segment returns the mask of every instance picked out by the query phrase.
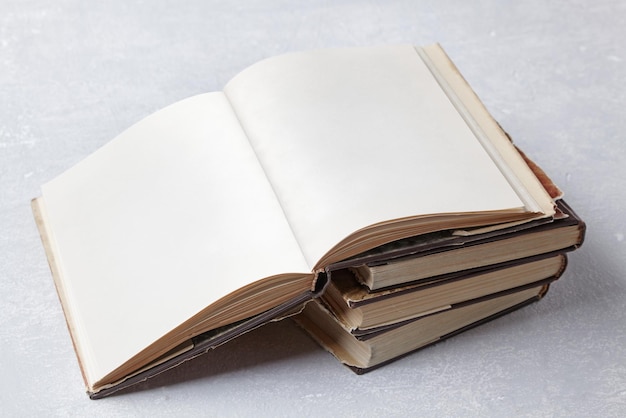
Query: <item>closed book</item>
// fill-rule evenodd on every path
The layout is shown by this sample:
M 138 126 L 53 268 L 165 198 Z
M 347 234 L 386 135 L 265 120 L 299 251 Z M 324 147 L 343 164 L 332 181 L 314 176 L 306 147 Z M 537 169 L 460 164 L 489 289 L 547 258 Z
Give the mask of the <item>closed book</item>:
M 549 284 L 498 297 L 420 318 L 387 330 L 359 337 L 350 333 L 322 303 L 316 300 L 308 303 L 302 313 L 295 317 L 296 321 L 323 347 L 332 354 L 341 362 L 357 373 L 361 374 L 398 359 L 410 353 L 448 338 L 504 315 L 538 300 L 547 292 Z
M 538 256 L 440 276 L 427 281 L 376 291 L 371 291 L 359 282 L 349 270 L 333 272 L 330 284 L 322 296 L 322 300 L 347 330 L 356 335 L 360 335 L 378 331 L 385 328 L 393 327 L 397 324 L 481 301 L 487 298 L 510 293 L 552 282 L 561 276 L 566 267 L 567 259 L 565 254 L 544 254 Z

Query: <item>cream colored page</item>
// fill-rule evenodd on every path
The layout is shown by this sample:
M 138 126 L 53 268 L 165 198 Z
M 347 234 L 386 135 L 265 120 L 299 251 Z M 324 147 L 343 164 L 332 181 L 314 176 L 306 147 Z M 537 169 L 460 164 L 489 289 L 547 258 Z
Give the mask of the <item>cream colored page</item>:
M 96 381 L 136 353 L 214 301 L 255 280 L 279 273 L 310 272 L 272 190 L 223 93 L 210 93 L 179 102 L 141 121 L 81 163 L 42 187 L 47 216 L 60 257 L 61 275 L 67 291 L 68 309 L 78 331 L 76 335 L 90 381 Z
M 524 207 L 521 201 L 455 109 L 412 46 L 325 50 L 287 55 L 263 61 L 242 72 L 229 83 L 225 90 L 279 198 L 308 262 L 313 264 L 334 245 L 352 232 L 369 225 L 391 219 L 425 214 L 481 211 Z

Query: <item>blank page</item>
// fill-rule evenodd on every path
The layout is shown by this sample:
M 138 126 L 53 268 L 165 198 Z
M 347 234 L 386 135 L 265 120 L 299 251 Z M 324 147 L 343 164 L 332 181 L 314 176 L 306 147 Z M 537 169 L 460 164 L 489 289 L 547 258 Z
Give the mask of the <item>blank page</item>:
M 47 226 L 51 229 L 65 291 L 65 296 L 79 352 L 90 382 L 96 381 L 160 337 L 214 301 L 251 282 L 272 275 L 291 272 L 310 272 L 271 188 L 223 93 L 211 93 L 184 100 L 152 115 L 135 125 L 82 162 L 43 187 Z
M 228 84 L 225 90 L 277 194 L 309 264 L 315 264 L 322 255 L 347 235 L 361 228 L 386 220 L 426 214 L 470 212 L 520 208 L 524 205 L 457 111 L 412 46 L 335 49 L 290 54 L 262 61 L 239 74 Z

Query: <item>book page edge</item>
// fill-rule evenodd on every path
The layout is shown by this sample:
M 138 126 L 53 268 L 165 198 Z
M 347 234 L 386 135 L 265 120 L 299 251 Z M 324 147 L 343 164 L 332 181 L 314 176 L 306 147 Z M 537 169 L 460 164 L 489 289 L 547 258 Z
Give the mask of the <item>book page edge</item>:
M 76 334 L 77 327 L 73 320 L 68 303 L 57 254 L 55 250 L 54 241 L 51 230 L 48 227 L 46 221 L 44 197 L 39 197 L 31 200 L 31 207 L 35 221 L 44 249 L 57 294 L 64 316 L 67 328 L 71 337 L 72 345 L 78 361 L 81 374 L 87 391 L 91 390 L 92 386 L 90 382 L 87 367 L 81 354 L 81 348 Z
M 553 200 L 546 191 L 500 126 L 489 113 L 484 105 L 439 44 L 424 47 L 416 47 L 417 52 L 432 72 L 444 91 L 493 160 L 529 210 L 536 213 L 541 213 L 546 217 L 553 216 L 555 212 Z

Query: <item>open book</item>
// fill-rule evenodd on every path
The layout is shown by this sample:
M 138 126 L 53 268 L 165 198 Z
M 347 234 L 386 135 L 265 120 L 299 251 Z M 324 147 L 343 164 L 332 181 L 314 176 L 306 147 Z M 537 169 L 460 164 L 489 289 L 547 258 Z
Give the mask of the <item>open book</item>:
M 140 121 L 93 154 L 42 187 L 42 196 L 32 202 L 88 391 L 98 396 L 160 371 L 266 321 L 284 315 L 322 289 L 329 266 L 392 241 L 440 230 L 467 229 L 492 230 L 555 215 L 553 200 L 438 45 L 422 48 L 402 46 L 322 50 L 284 55 L 259 62 L 234 77 L 221 92 L 207 93 L 178 102 Z

